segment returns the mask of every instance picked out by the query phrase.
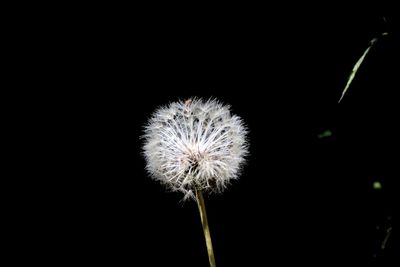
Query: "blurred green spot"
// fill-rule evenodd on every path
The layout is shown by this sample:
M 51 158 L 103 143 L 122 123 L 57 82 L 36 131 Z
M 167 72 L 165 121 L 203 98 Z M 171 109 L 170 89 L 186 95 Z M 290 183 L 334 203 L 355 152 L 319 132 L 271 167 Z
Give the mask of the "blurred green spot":
M 332 132 L 329 130 L 327 130 L 317 136 L 319 139 L 320 139 L 332 136 Z
M 375 181 L 373 184 L 373 188 L 377 190 L 383 189 L 382 188 L 382 186 L 380 182 L 379 181 Z

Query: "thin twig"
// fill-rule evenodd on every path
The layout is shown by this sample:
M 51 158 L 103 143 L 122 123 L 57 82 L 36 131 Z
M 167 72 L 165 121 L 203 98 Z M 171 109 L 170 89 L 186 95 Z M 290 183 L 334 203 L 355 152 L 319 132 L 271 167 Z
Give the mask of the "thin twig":
M 206 242 L 209 259 L 210 265 L 212 267 L 216 267 L 216 266 L 213 249 L 211 237 L 208 223 L 206 211 L 204 199 L 202 194 L 200 191 L 196 191 L 196 196 L 202 224 L 205 238 Z
M 386 244 L 389 238 L 392 231 L 392 227 L 389 227 L 386 231 L 386 235 L 383 241 L 382 242 L 381 246 L 381 250 L 384 250 L 386 248 Z
M 353 68 L 347 82 L 345 87 L 340 98 L 338 102 L 340 103 L 351 84 L 357 72 L 365 58 L 368 53 L 372 47 L 378 40 L 378 38 L 373 38 L 369 43 L 368 47 L 366 49 L 363 54 L 356 63 Z M 380 35 L 382 36 L 389 35 L 387 34 L 389 33 L 385 32 Z

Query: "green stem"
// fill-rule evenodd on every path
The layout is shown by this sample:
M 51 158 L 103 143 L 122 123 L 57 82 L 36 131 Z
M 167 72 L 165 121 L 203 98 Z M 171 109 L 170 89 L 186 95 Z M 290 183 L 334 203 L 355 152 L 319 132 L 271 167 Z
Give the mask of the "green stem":
M 208 223 L 206 211 L 204 199 L 202 194 L 200 191 L 196 191 L 196 197 L 199 210 L 202 224 L 206 243 L 209 258 L 210 266 L 212 267 L 216 267 L 216 266 L 213 249 L 211 237 Z

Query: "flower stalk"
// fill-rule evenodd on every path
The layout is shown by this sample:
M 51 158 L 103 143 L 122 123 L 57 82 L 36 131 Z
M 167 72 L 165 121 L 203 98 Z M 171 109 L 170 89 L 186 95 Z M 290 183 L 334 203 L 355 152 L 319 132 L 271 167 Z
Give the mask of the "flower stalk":
M 207 249 L 210 265 L 212 267 L 216 267 L 215 259 L 213 249 L 211 237 L 209 227 L 204 199 L 202 194 L 201 191 L 196 191 L 196 198 L 199 210 L 201 220 L 204 234 L 206 243 Z

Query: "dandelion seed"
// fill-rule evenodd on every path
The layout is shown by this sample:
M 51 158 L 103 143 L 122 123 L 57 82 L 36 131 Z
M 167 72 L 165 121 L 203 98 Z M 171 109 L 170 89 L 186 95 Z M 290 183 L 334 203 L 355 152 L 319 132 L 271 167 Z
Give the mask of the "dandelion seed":
M 147 169 L 152 178 L 164 184 L 170 189 L 183 192 L 186 198 L 193 196 L 195 191 L 210 192 L 222 192 L 230 182 L 238 177 L 248 152 L 246 138 L 247 131 L 241 119 L 237 116 L 231 114 L 229 106 L 226 106 L 215 100 L 190 99 L 185 102 L 172 103 L 167 106 L 157 109 L 145 127 L 145 136 L 144 153 L 147 163 Z

